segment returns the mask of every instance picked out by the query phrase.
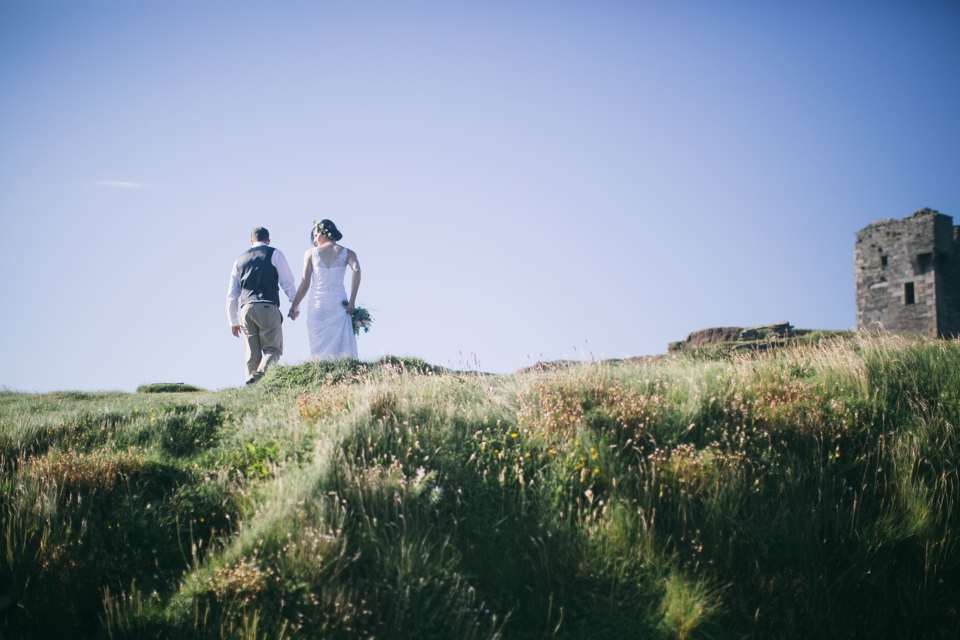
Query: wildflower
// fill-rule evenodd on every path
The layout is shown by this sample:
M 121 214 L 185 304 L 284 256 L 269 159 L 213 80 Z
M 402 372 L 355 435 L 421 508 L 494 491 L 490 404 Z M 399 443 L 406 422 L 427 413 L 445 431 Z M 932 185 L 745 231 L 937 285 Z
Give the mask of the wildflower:
M 512 433 L 510 436 L 510 437 L 515 439 L 516 437 L 517 439 L 518 435 L 517 433 Z

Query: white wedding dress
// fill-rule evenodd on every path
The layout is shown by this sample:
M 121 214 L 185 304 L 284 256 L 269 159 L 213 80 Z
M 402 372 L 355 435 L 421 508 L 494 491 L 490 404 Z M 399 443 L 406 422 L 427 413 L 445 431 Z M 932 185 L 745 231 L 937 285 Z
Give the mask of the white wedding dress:
M 358 358 L 357 344 L 351 317 L 347 312 L 343 302 L 348 300 L 344 286 L 344 280 L 347 267 L 348 249 L 343 247 L 341 253 L 330 267 L 325 266 L 317 248 L 312 249 L 313 276 L 308 296 L 307 325 L 311 356 L 329 359 L 344 357 Z

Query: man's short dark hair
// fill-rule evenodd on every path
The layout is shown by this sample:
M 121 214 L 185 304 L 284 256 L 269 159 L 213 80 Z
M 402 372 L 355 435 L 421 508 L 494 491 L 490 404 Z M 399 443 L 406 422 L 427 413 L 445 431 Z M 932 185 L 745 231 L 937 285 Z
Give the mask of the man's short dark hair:
M 258 242 L 265 242 L 270 239 L 268 230 L 263 227 L 257 227 L 252 230 L 251 236 L 252 239 Z

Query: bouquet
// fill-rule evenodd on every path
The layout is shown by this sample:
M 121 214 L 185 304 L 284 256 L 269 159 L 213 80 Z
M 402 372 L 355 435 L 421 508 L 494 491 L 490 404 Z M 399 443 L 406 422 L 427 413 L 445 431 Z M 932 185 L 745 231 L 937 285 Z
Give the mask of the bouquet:
M 373 323 L 373 319 L 367 309 L 357 306 L 351 315 L 353 330 L 356 336 L 358 336 L 362 327 L 363 333 L 369 333 L 369 326 Z M 344 307 L 349 306 L 349 302 L 345 299 L 342 303 Z

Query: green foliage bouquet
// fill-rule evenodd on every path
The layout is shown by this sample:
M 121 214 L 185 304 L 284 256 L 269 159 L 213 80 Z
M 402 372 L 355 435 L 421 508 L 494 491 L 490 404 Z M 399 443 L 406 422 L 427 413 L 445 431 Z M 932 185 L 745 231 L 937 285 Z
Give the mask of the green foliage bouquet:
M 359 336 L 360 330 L 362 329 L 364 333 L 368 333 L 370 325 L 373 323 L 373 319 L 368 310 L 365 308 L 357 306 L 351 315 L 353 330 L 356 336 Z M 349 306 L 349 302 L 345 299 L 342 303 L 344 307 Z

